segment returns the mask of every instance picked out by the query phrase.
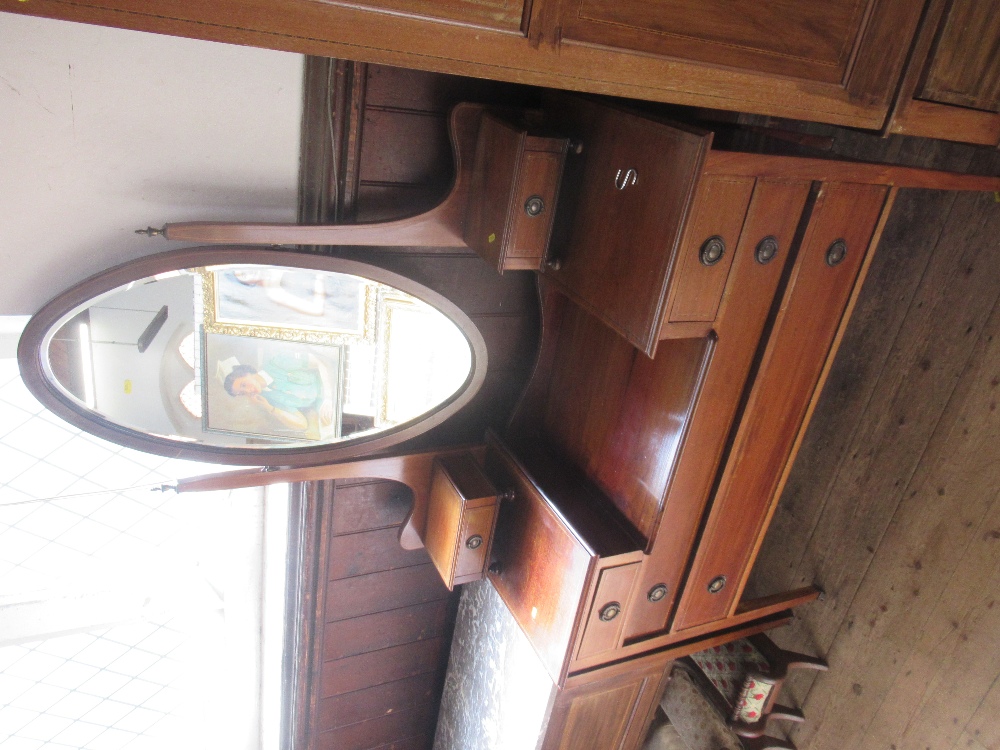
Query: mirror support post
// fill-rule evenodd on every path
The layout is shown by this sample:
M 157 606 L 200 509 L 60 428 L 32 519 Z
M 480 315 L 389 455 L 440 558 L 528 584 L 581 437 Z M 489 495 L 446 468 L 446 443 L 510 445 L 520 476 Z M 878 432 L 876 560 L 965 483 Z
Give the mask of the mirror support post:
M 344 479 L 382 479 L 400 482 L 408 486 L 414 496 L 411 509 L 401 529 L 399 540 L 402 548 L 411 550 L 423 548 L 427 506 L 431 485 L 432 470 L 435 459 L 452 455 L 472 453 L 481 463 L 485 449 L 485 445 L 451 447 L 442 449 L 395 456 L 390 456 L 308 467 L 268 470 L 246 470 L 221 473 L 179 480 L 175 488 L 177 493 L 224 490 L 283 483 Z

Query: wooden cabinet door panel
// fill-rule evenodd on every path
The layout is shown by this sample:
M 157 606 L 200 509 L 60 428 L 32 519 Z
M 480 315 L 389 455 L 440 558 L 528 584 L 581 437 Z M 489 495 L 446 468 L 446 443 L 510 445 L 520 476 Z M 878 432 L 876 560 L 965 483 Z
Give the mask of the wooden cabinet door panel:
M 947 13 L 929 63 L 919 97 L 933 101 L 995 112 L 1000 112 L 1000 58 L 996 53 L 1000 40 L 1000 15 L 995 4 L 978 0 L 954 0 Z
M 336 0 L 326 0 L 327 4 L 384 10 L 406 15 L 478 25 L 504 30 L 520 30 L 524 5 L 523 0 L 355 0 L 351 2 L 336 2 Z
M 796 0 L 658 0 L 571 0 L 564 4 L 563 38 L 668 56 L 831 83 L 839 83 L 844 79 L 867 13 L 874 0 L 829 0 L 821 3 Z
M 636 750 L 641 746 L 666 682 L 671 660 L 665 653 L 632 660 L 624 670 L 622 664 L 595 670 L 569 680 L 566 687 L 557 694 L 541 750 Z

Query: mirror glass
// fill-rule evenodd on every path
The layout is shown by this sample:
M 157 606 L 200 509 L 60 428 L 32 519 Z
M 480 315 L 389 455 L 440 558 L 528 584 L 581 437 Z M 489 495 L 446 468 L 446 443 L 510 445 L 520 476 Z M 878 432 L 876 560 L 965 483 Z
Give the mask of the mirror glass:
M 48 380 L 76 405 L 112 423 L 157 438 L 224 448 L 305 448 L 368 437 L 417 420 L 449 400 L 467 384 L 473 368 L 473 348 L 460 327 L 435 307 L 393 286 L 348 273 L 270 265 L 232 263 L 168 271 L 120 285 L 65 313 L 43 338 L 40 362 Z

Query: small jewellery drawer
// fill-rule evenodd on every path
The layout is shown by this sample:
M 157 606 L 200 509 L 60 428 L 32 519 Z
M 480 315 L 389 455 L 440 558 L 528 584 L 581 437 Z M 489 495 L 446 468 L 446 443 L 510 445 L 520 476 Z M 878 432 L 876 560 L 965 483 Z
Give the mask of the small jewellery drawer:
M 461 454 L 436 459 L 434 467 L 428 508 L 424 544 L 442 579 L 450 590 L 456 585 L 483 579 L 492 542 L 497 506 L 497 492 L 471 454 Z

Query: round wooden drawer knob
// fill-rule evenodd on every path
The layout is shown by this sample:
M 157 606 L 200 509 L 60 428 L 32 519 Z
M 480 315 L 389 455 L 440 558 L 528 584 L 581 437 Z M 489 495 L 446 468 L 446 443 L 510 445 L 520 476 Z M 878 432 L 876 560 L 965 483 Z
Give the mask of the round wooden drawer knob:
M 621 606 L 619 602 L 610 602 L 603 607 L 600 611 L 599 616 L 602 621 L 607 622 L 614 620 L 621 613 Z

